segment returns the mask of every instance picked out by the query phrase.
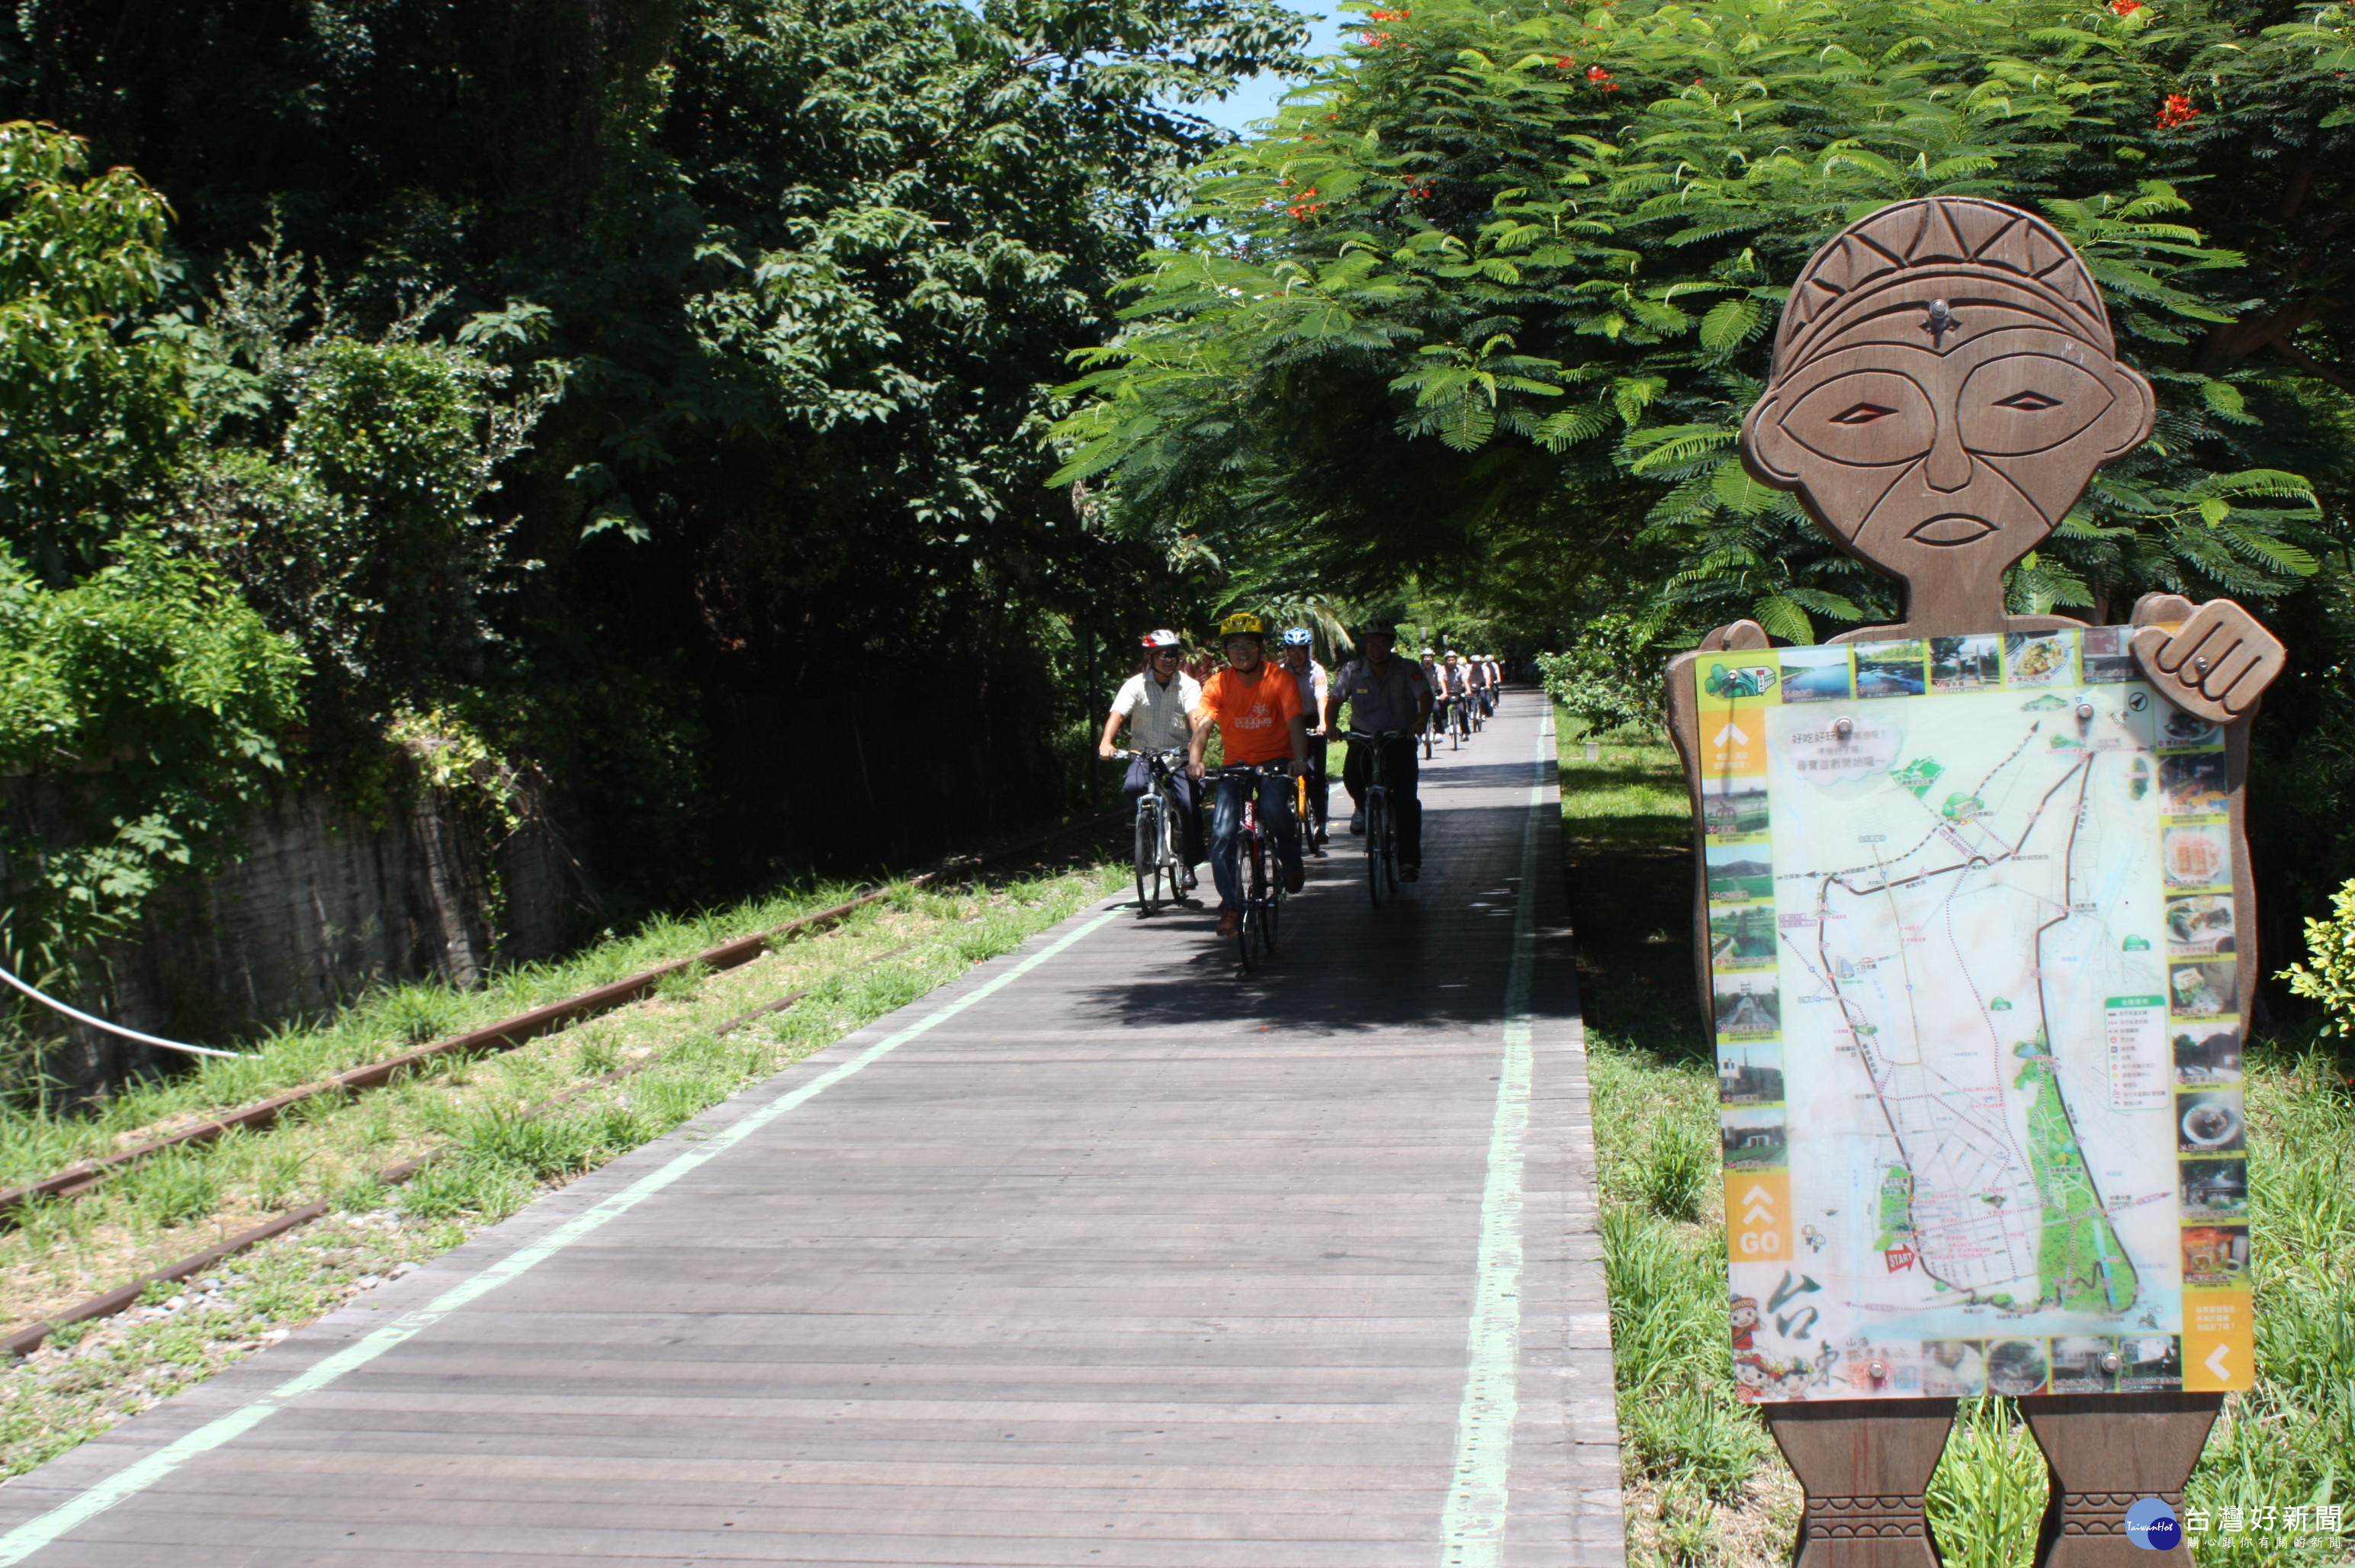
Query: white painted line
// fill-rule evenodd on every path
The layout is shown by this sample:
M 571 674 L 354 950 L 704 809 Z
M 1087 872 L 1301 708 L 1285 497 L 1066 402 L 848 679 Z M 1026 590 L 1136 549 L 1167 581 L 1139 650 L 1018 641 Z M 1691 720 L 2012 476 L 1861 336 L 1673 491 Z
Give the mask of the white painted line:
M 18 1563 L 105 1510 L 166 1477 L 186 1461 L 235 1439 L 298 1397 L 325 1388 L 434 1324 L 451 1313 L 553 1256 L 773 1122 L 904 1044 L 1001 989 L 1110 923 L 1119 912 L 1108 910 L 964 995 L 719 1130 L 612 1196 L 453 1286 L 428 1303 L 346 1346 L 272 1390 L 166 1445 L 62 1503 L 0 1536 L 0 1568 Z
M 1513 1435 L 1517 1420 L 1521 1302 L 1523 1179 L 1533 1060 L 1530 999 L 1534 967 L 1534 895 L 1539 824 L 1545 799 L 1545 768 L 1551 763 L 1552 722 L 1550 711 L 1538 729 L 1535 778 L 1528 799 L 1504 1011 L 1503 1051 L 1483 1197 L 1476 1291 L 1468 1334 L 1466 1379 L 1460 1410 L 1455 1467 L 1442 1520 L 1442 1568 L 1496 1568 L 1501 1562 L 1508 1520 Z

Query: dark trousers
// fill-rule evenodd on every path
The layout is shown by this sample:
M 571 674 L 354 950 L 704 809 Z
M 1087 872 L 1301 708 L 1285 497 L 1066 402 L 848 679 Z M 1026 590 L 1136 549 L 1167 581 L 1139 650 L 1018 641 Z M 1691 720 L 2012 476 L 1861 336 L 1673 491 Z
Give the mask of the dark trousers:
M 1295 784 L 1289 776 L 1216 774 L 1209 837 L 1209 859 L 1223 910 L 1241 906 L 1243 889 L 1240 868 L 1241 835 L 1246 792 L 1257 783 L 1257 816 L 1262 828 L 1275 848 L 1280 865 L 1290 869 L 1301 868 L 1303 852 L 1293 810 Z
M 1400 865 L 1420 867 L 1421 807 L 1417 794 L 1419 749 L 1413 737 L 1371 742 L 1383 746 L 1389 799 L 1398 829 Z M 1369 742 L 1350 745 L 1344 770 L 1344 784 L 1353 802 L 1362 809 L 1371 763 Z
M 1327 753 L 1327 737 L 1313 734 L 1310 738 L 1310 772 L 1306 778 L 1308 807 L 1313 828 L 1323 831 L 1327 824 L 1329 784 Z
M 1171 783 L 1178 802 L 1183 862 L 1189 868 L 1206 859 L 1198 784 L 1183 771 L 1182 763 L 1172 774 Z M 1131 807 L 1150 784 L 1150 766 L 1143 757 L 1132 760 L 1124 780 L 1123 792 Z

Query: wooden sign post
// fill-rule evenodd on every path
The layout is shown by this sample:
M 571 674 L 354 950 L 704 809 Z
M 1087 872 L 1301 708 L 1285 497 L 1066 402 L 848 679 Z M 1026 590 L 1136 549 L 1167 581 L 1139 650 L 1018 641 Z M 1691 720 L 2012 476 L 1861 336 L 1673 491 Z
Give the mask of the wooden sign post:
M 1925 1568 L 1937 1561 L 1922 1507 L 1957 1399 L 1987 1392 L 2018 1397 L 2053 1476 L 2038 1561 L 2045 1568 L 2190 1563 L 2128 1537 L 2128 1513 L 2145 1498 L 2175 1507 L 2224 1393 L 2253 1381 L 2240 1051 L 2257 970 L 2242 801 L 2251 715 L 2284 661 L 2282 646 L 2235 603 L 2146 596 L 2126 627 L 2007 612 L 2003 574 L 2054 529 L 2096 471 L 2148 437 L 2155 406 L 2148 382 L 2121 360 L 2094 280 L 2065 240 L 2034 215 L 1986 200 L 1939 197 L 1889 206 L 1828 241 L 1800 273 L 1777 331 L 1770 382 L 1742 426 L 1743 462 L 1760 482 L 1791 491 L 1841 549 L 1904 583 L 1904 618 L 1814 646 L 1776 648 L 1754 622 L 1722 627 L 1669 669 L 1667 701 L 1696 810 L 1698 979 L 1720 1061 L 1735 1372 L 1806 1488 L 1800 1568 Z

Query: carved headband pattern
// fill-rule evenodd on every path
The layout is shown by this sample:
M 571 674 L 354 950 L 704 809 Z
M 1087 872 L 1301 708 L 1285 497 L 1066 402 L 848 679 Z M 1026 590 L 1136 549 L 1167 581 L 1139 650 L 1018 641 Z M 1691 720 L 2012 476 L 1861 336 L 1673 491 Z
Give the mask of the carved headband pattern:
M 1958 316 L 1975 286 L 1998 285 L 2031 295 L 2056 326 L 2114 357 L 2115 339 L 2100 296 L 2083 262 L 2067 241 L 2045 221 L 2010 208 L 1972 198 L 1932 197 L 1899 203 L 1860 219 L 1817 251 L 1794 286 L 1776 334 L 1772 375 L 1778 382 L 1806 363 L 1841 325 L 1882 293 L 1902 285 L 1910 293 L 1932 279 L 1951 280 L 1932 315 L 1933 330 L 1949 322 L 1947 300 Z

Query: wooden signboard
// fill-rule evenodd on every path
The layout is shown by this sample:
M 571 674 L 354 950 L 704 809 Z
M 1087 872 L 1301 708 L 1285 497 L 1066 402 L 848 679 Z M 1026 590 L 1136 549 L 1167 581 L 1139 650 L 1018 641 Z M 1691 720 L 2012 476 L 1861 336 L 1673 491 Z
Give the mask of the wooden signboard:
M 1987 1391 L 2019 1397 L 2054 1471 L 2040 1563 L 2057 1568 L 2169 1562 L 2127 1533 L 2127 1512 L 2145 1497 L 2175 1505 L 2222 1395 L 2253 1378 L 2240 1052 L 2256 971 L 2242 797 L 2250 718 L 2284 651 L 2238 604 L 2149 596 L 2125 627 L 2005 613 L 2003 572 L 2051 532 L 2100 467 L 2148 436 L 2154 402 L 2147 381 L 2121 361 L 2094 282 L 2064 239 L 2036 217 L 1990 201 L 1933 197 L 1884 208 L 1828 242 L 1802 272 L 1778 329 L 1769 385 L 1743 424 L 1743 460 L 1759 481 L 1790 490 L 1843 549 L 1905 582 L 1904 619 L 1812 647 L 1774 647 L 1753 623 L 1723 627 L 1669 669 L 1668 714 L 1694 798 L 1700 994 L 1720 1058 L 1732 1337 L 1741 1397 L 1758 1403 L 1808 1494 L 1797 1559 L 1804 1568 L 1914 1568 L 1935 1562 L 1921 1505 L 1957 1398 Z

